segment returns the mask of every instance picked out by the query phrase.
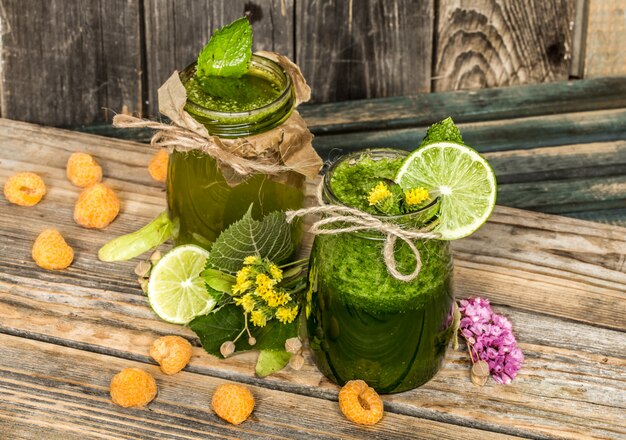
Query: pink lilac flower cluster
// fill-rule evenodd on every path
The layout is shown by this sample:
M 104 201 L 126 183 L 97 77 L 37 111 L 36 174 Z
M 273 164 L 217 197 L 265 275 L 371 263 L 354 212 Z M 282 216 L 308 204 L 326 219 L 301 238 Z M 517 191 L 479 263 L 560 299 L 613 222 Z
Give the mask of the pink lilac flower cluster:
M 512 332 L 512 326 L 509 320 L 505 317 L 497 314 L 492 311 L 489 300 L 477 297 L 459 301 L 459 309 L 461 313 L 460 332 L 470 346 L 470 354 L 474 363 L 479 359 L 488 363 L 492 378 L 499 384 L 510 384 L 520 370 L 524 357 L 522 351 L 518 348 L 516 340 Z

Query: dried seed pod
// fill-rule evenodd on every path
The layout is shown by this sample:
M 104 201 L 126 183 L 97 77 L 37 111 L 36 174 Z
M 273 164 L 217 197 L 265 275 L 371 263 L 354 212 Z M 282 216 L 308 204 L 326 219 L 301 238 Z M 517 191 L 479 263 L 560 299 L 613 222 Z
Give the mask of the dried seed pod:
M 285 350 L 290 353 L 294 354 L 299 353 L 302 348 L 302 343 L 300 339 L 296 337 L 292 338 L 290 338 L 285 341 Z
M 160 251 L 158 250 L 157 250 L 150 256 L 150 260 L 152 264 L 156 264 L 161 258 L 162 256 Z
M 146 261 L 142 261 L 137 264 L 137 265 L 134 271 L 136 275 L 142 278 L 144 278 L 148 276 L 150 272 L 151 268 L 151 264 Z
M 221 345 L 220 350 L 220 352 L 224 358 L 226 358 L 234 353 L 236 349 L 235 344 L 231 341 L 226 341 Z
M 252 337 L 251 336 L 248 340 L 248 344 L 252 346 L 254 346 L 255 345 L 257 341 L 256 342 L 256 338 Z
M 489 369 L 489 365 L 484 360 L 478 360 L 472 367 L 470 376 L 473 383 L 478 386 L 483 386 L 488 379 L 490 374 Z
M 293 369 L 297 371 L 301 369 L 303 366 L 305 361 L 303 356 L 299 354 L 294 354 L 291 358 L 289 362 L 289 366 Z

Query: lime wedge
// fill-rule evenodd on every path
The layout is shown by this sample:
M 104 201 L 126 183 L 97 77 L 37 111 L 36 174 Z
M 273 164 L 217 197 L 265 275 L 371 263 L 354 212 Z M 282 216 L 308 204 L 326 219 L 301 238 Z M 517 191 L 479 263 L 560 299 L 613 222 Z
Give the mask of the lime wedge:
M 396 175 L 396 182 L 405 190 L 418 187 L 426 187 L 433 197 L 441 197 L 439 223 L 435 230 L 440 233 L 443 240 L 456 240 L 470 235 L 484 224 L 495 207 L 497 187 L 494 172 L 488 163 L 478 152 L 464 145 L 451 142 L 436 142 L 418 149 L 409 155 Z
M 161 259 L 151 271 L 147 289 L 149 302 L 155 313 L 162 319 L 170 323 L 185 324 L 197 316 L 206 314 L 212 310 L 215 305 L 216 301 L 207 291 L 204 280 L 199 275 L 204 269 L 209 253 L 204 249 L 194 245 L 183 245 L 173 249 L 165 255 Z

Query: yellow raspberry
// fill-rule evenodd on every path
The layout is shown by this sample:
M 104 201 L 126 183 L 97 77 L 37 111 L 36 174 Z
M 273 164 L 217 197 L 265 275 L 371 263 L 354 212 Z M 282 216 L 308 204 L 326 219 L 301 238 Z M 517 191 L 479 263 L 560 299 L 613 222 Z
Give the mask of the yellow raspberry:
M 4 195 L 9 202 L 22 206 L 33 206 L 37 204 L 46 193 L 46 187 L 44 182 L 41 177 L 36 174 L 29 172 L 24 172 L 11 176 L 4 185 Z
M 165 336 L 157 339 L 152 343 L 149 353 L 154 360 L 159 363 L 161 369 L 165 374 L 170 375 L 176 374 L 184 368 L 188 363 L 192 354 L 192 346 L 187 340 L 179 336 Z
M 82 188 L 93 185 L 101 181 L 102 177 L 102 169 L 95 159 L 90 154 L 77 152 L 71 155 L 68 160 L 66 168 L 66 174 L 71 183 Z
M 161 149 L 154 155 L 149 164 L 148 170 L 152 178 L 160 182 L 166 182 L 168 167 L 168 163 L 169 155 L 167 150 Z
M 52 270 L 58 270 L 67 268 L 72 263 L 74 255 L 74 251 L 66 242 L 61 234 L 56 229 L 47 229 L 39 234 L 32 248 L 32 256 L 37 265 L 43 269 Z
M 87 228 L 96 228 L 100 229 L 109 225 L 115 218 L 118 214 L 120 209 L 120 202 L 113 190 L 103 184 L 99 183 L 83 190 L 78 199 L 75 205 L 74 212 L 74 219 L 78 224 Z
M 345 417 L 355 423 L 366 425 L 373 425 L 379 422 L 382 417 L 384 412 L 383 405 L 383 401 L 373 388 L 369 387 L 363 380 L 351 380 L 344 385 L 339 393 L 339 405 L 341 410 Z
M 237 384 L 224 384 L 217 387 L 212 399 L 212 408 L 218 416 L 232 424 L 239 425 L 247 419 L 253 411 L 255 404 L 254 398 L 250 390 L 245 386 Z
M 111 381 L 110 388 L 110 393 L 113 403 L 123 407 L 144 407 L 156 397 L 157 391 L 157 385 L 155 380 L 152 375 L 138 368 L 126 368 L 114 376 Z

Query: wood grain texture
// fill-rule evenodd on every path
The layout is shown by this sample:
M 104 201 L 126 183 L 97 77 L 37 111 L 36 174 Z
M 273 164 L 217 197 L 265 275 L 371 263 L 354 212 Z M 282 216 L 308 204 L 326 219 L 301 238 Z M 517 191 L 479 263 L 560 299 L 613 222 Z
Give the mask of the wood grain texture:
M 296 2 L 296 59 L 312 89 L 312 100 L 316 102 L 338 101 L 352 99 L 412 94 L 430 91 L 433 25 L 433 0 L 397 0 L 387 1 L 379 0 L 347 1 L 315 0 Z
M 265 439 L 380 438 L 382 433 L 386 439 L 405 439 L 420 431 L 422 439 L 456 439 L 455 435 L 478 436 L 490 439 L 500 436 L 469 428 L 455 427 L 446 424 L 388 412 L 375 430 L 353 424 L 344 418 L 335 402 L 256 386 L 249 387 L 255 397 L 256 405 L 251 418 L 240 426 L 233 426 L 219 419 L 210 408 L 210 398 L 216 387 L 228 381 L 188 371 L 167 377 L 155 366 L 29 340 L 0 334 L 0 343 L 5 353 L 0 362 L 0 426 L 6 438 L 55 438 L 51 433 L 58 432 L 64 440 L 81 434 L 83 438 L 128 439 L 197 439 L 218 438 Z M 109 395 L 109 383 L 114 374 L 127 367 L 143 368 L 155 377 L 159 391 L 157 398 L 145 409 L 123 409 L 111 403 Z M 33 437 L 38 430 L 49 430 L 44 437 Z M 11 359 L 21 360 L 17 366 Z M 24 430 L 24 422 L 30 425 Z
M 450 351 L 445 367 L 430 383 L 414 391 L 385 397 L 387 412 L 454 425 L 451 432 L 462 426 L 536 438 L 620 438 L 626 431 L 621 415 L 626 409 L 625 383 L 626 363 L 625 311 L 626 297 L 626 238 L 625 229 L 499 207 L 490 222 L 473 237 L 455 243 L 457 296 L 478 295 L 489 297 L 499 310 L 511 318 L 526 356 L 525 366 L 513 386 L 499 387 L 491 383 L 484 388 L 475 388 L 468 379 L 469 358 L 463 353 Z M 95 258 L 95 250 L 112 237 L 138 228 L 164 208 L 163 186 L 152 182 L 145 168 L 152 152 L 144 145 L 0 120 L 0 182 L 11 173 L 27 169 L 42 174 L 50 191 L 36 208 L 21 208 L 0 199 L 0 332 L 41 342 L 20 342 L 20 345 L 47 343 L 108 356 L 99 369 L 132 361 L 152 364 L 145 351 L 153 339 L 164 334 L 178 334 L 190 339 L 195 346 L 188 373 L 240 381 L 268 390 L 310 396 L 313 414 L 329 412 L 333 407 L 316 406 L 318 401 L 336 400 L 337 388 L 324 379 L 311 362 L 310 354 L 302 371 L 286 370 L 265 381 L 254 377 L 254 354 L 248 353 L 222 361 L 203 352 L 190 330 L 155 319 L 131 272 L 136 262 L 101 264 Z M 78 149 L 94 153 L 104 166 L 106 181 L 118 191 L 123 203 L 121 216 L 104 231 L 85 230 L 72 223 L 71 209 L 78 192 L 64 177 L 65 158 Z M 30 247 L 38 231 L 51 225 L 60 228 L 76 251 L 76 260 L 68 270 L 57 272 L 40 271 L 30 259 Z M 24 360 L 19 367 L 51 369 L 61 379 L 67 366 L 60 361 L 46 363 Z M 147 421 L 135 422 L 133 429 L 153 429 L 153 411 Z M 189 393 L 188 384 L 176 391 L 169 381 L 166 392 Z M 106 381 L 99 374 L 100 398 L 104 402 Z M 284 413 L 294 414 L 301 404 L 282 406 Z M 194 379 L 193 384 L 213 383 L 219 379 Z M 96 392 L 78 387 L 78 394 L 90 396 Z M 184 425 L 184 417 L 168 406 L 177 415 L 172 420 Z M 275 420 L 262 417 L 258 429 Z M 302 423 L 308 426 L 309 415 L 303 415 Z M 188 417 L 205 419 L 192 411 Z M 87 358 L 105 359 L 85 352 Z M 71 417 L 61 410 L 59 417 Z
M 586 49 L 584 55 L 584 78 L 592 77 L 618 75 L 626 75 L 626 0 L 589 0 L 587 21 L 588 25 L 586 35 Z
M 86 124 L 106 120 L 110 114 L 106 109 L 129 112 L 142 112 L 141 53 L 139 0 L 110 0 L 64 2 L 57 0 L 4 0 L 2 4 L 2 39 L 0 79 L 2 83 L 1 94 L 2 113 L 4 117 L 56 125 Z
M 254 46 L 254 50 L 272 50 L 292 58 L 294 57 L 294 0 L 262 0 L 253 2 L 242 0 L 223 0 L 208 2 L 202 2 L 191 0 L 144 0 L 146 34 L 148 111 L 152 117 L 158 116 L 157 89 L 176 70 L 181 70 L 194 61 L 215 30 L 244 15 L 248 16 L 252 24 Z
M 490 121 L 479 121 L 457 124 L 463 135 L 463 140 L 481 153 L 506 150 L 531 149 L 535 148 L 593 142 L 615 141 L 624 139 L 626 131 L 626 108 L 619 109 L 557 114 Z M 409 128 L 341 133 L 319 136 L 314 139 L 314 147 L 325 157 L 331 152 L 348 152 L 373 147 L 394 147 L 409 150 L 415 149 L 423 139 L 428 126 Z
M 438 91 L 468 89 L 563 80 L 568 78 L 571 58 L 573 24 L 575 16 L 575 0 L 537 0 L 527 1 L 505 0 L 440 0 L 437 12 L 435 67 L 433 89 Z

